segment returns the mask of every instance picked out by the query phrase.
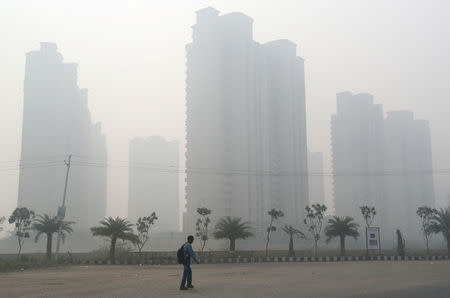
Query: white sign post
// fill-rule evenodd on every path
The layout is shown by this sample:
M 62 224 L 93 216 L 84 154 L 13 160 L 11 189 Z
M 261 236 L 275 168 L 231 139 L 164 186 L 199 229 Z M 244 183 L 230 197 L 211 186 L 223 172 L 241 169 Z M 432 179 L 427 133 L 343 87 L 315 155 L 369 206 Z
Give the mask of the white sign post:
M 366 228 L 367 238 L 367 248 L 370 250 L 381 250 L 380 237 L 380 228 L 378 227 L 368 227 Z

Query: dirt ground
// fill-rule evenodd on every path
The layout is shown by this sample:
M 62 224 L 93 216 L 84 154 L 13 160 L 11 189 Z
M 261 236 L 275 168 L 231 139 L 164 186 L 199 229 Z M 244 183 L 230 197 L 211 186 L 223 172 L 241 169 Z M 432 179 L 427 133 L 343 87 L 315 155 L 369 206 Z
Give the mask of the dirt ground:
M 173 297 L 177 296 L 194 297 L 399 297 L 450 297 L 450 261 L 423 261 L 413 262 L 357 262 L 335 263 L 285 263 L 192 265 L 195 289 L 184 291 L 179 290 L 182 266 L 76 266 L 0 274 L 0 297 Z

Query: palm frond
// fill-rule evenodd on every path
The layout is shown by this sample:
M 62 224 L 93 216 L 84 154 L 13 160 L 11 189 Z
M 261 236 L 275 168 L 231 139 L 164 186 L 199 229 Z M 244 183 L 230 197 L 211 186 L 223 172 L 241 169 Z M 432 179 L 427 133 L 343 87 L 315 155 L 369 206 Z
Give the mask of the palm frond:
M 37 232 L 35 239 L 36 243 L 42 234 L 51 235 L 58 232 L 61 227 L 61 234 L 64 239 L 66 233 L 72 233 L 73 229 L 70 227 L 74 222 L 65 221 L 61 221 L 55 216 L 50 216 L 47 214 L 43 214 L 45 215 L 40 215 L 35 219 L 33 224 L 31 228 Z
M 359 237 L 359 233 L 358 230 L 359 224 L 355 223 L 353 218 L 348 216 L 342 217 L 336 216 L 331 217 L 333 218 L 328 219 L 328 224 L 324 231 L 327 238 L 327 243 L 332 239 L 336 237 L 345 237 L 347 236 L 355 238 Z
M 250 227 L 247 222 L 241 222 L 242 219 L 237 217 L 233 218 L 229 217 L 224 217 L 219 220 L 215 227 L 215 230 L 213 234 L 216 239 L 225 239 L 223 238 L 231 239 L 229 238 L 238 239 L 244 239 L 253 236 L 253 232 L 250 232 Z
M 38 232 L 35 237 L 34 241 L 37 242 L 42 234 L 44 233 L 42 232 Z
M 91 233 L 95 236 L 100 236 L 120 239 L 132 241 L 134 243 L 138 240 L 138 236 L 133 233 L 133 227 L 134 225 L 127 220 L 123 218 L 115 217 L 117 218 L 108 217 L 99 222 L 100 225 L 95 227 L 91 227 Z

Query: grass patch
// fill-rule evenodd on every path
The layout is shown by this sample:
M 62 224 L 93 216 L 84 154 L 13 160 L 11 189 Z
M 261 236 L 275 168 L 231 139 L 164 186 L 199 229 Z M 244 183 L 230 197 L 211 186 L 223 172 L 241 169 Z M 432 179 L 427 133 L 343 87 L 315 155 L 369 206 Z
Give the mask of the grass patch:
M 0 272 L 10 272 L 44 268 L 55 267 L 66 264 L 70 263 L 64 258 L 60 258 L 57 262 L 53 260 L 50 261 L 44 258 L 23 255 L 18 259 L 4 259 L 0 258 Z

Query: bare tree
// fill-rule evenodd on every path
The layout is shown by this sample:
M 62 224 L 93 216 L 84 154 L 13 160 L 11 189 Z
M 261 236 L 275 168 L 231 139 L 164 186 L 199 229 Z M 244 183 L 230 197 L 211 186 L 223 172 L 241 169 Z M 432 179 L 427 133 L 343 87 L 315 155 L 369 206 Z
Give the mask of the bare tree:
M 152 212 L 150 216 L 142 217 L 138 218 L 136 225 L 138 239 L 134 244 L 138 249 L 140 261 L 142 261 L 142 250 L 150 238 L 150 233 L 151 227 L 155 222 L 158 218 L 155 212 Z
M 25 207 L 20 208 L 16 208 L 13 212 L 9 218 L 8 222 L 11 224 L 15 224 L 15 228 L 16 234 L 15 232 L 18 242 L 18 248 L 19 246 L 17 258 L 19 258 L 22 250 L 23 244 L 26 238 L 30 238 L 29 230 L 31 229 L 31 225 L 35 216 L 35 212 Z
M 360 209 L 366 224 L 366 227 L 370 227 L 373 221 L 376 214 L 376 210 L 375 207 L 363 206 L 361 206 Z
M 361 212 L 366 224 L 365 234 L 366 244 L 366 255 L 368 256 L 369 254 L 367 234 L 367 228 L 369 228 L 373 222 L 374 218 L 376 214 L 376 210 L 375 207 L 371 207 L 366 205 L 360 207 Z
M 1 226 L 5 220 L 5 219 L 4 215 L 3 217 L 0 217 L 0 232 L 2 232 L 3 231 L 3 227 Z
M 304 222 L 308 227 L 308 230 L 311 234 L 314 240 L 314 256 L 318 256 L 318 242 L 320 239 L 320 235 L 322 230 L 324 214 L 327 209 L 326 205 L 318 204 L 312 204 L 314 205 L 304 207 L 307 213 Z
M 442 209 L 436 210 L 436 214 L 434 214 L 431 225 L 431 228 L 434 233 L 442 233 L 443 236 L 447 243 L 448 254 L 450 255 L 450 207 L 445 208 L 447 209 L 440 208 Z
M 208 227 L 211 221 L 209 215 L 211 214 L 211 210 L 205 207 L 200 207 L 202 208 L 197 208 L 197 213 L 201 216 L 197 219 L 196 226 L 196 236 L 200 238 L 200 244 L 201 252 L 203 252 L 205 247 L 208 240 Z
M 266 258 L 268 255 L 268 247 L 270 239 L 270 233 L 276 231 L 277 228 L 273 225 L 275 220 L 276 221 L 279 218 L 284 216 L 284 213 L 280 210 L 272 209 L 268 211 L 268 215 L 270 216 L 270 223 L 266 230 L 267 234 L 266 245 Z
M 426 244 L 426 250 L 428 255 L 429 253 L 429 240 L 430 240 L 433 233 L 432 225 L 432 221 L 433 217 L 437 212 L 438 211 L 434 209 L 427 206 L 422 206 L 417 209 L 416 213 L 421 219 L 421 227 L 424 237 Z

